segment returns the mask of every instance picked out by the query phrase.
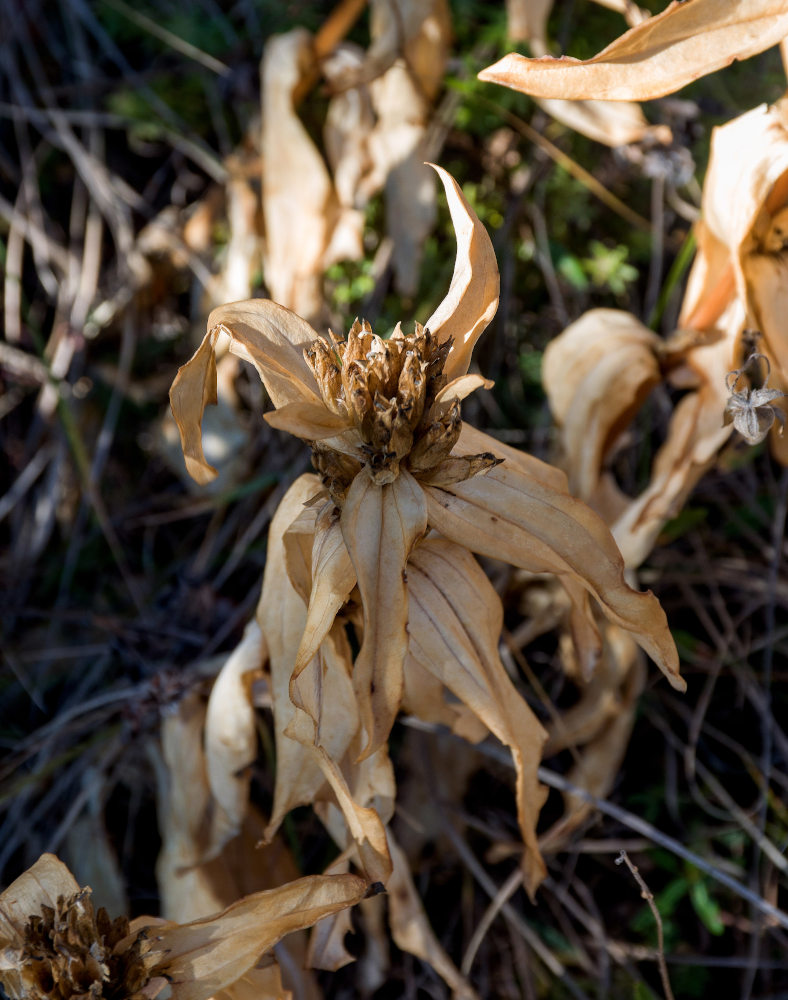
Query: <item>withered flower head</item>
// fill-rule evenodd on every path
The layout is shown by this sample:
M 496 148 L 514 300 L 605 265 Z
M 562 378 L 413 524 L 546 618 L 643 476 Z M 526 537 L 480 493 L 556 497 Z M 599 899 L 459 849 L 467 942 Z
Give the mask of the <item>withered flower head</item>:
M 517 771 L 518 812 L 524 840 L 526 885 L 532 891 L 545 873 L 534 830 L 544 794 L 536 775 L 545 733 L 508 678 L 497 651 L 502 621 L 501 602 L 471 552 L 503 560 L 531 572 L 557 574 L 571 598 L 573 635 L 582 664 L 591 670 L 602 646 L 590 596 L 610 619 L 628 630 L 681 690 L 676 650 L 663 612 L 653 595 L 634 592 L 626 583 L 622 558 L 607 527 L 585 504 L 569 495 L 563 473 L 461 423 L 459 402 L 474 390 L 492 384 L 468 371 L 473 347 L 497 310 L 499 277 L 491 240 L 454 180 L 439 167 L 459 243 L 450 292 L 424 326 L 405 336 L 398 327 L 388 340 L 376 335 L 366 323 L 354 322 L 346 339 L 320 337 L 303 319 L 271 301 L 255 300 L 226 305 L 212 312 L 203 344 L 175 378 L 170 395 L 188 470 L 201 483 L 216 475 L 203 456 L 200 426 L 205 405 L 216 400 L 215 353 L 219 336 L 230 337 L 229 349 L 254 364 L 276 409 L 265 416 L 269 423 L 310 442 L 319 477 L 301 477 L 286 495 L 271 526 L 268 560 L 258 615 L 277 673 L 284 663 L 290 679 L 287 705 L 275 694 L 274 709 L 284 742 L 310 742 L 335 793 L 372 878 L 386 881 L 386 833 L 372 831 L 369 790 L 359 802 L 344 780 L 343 759 L 355 745 L 357 765 L 384 751 L 400 706 L 428 715 L 443 691 L 485 727 L 511 747 Z M 279 779 L 269 835 L 285 808 L 311 799 L 304 773 L 315 766 L 314 759 L 292 770 L 289 791 Z M 331 632 L 343 608 L 360 629 L 361 650 L 353 662 L 347 642 Z M 327 672 L 338 656 L 343 664 L 330 684 Z M 352 685 L 342 704 L 327 704 Z M 313 721 L 300 729 L 298 710 Z
M 66 866 L 52 854 L 45 854 L 0 895 L 0 983 L 10 1000 L 153 1000 L 157 997 L 175 1000 L 205 1000 L 236 982 L 285 934 L 307 926 L 363 898 L 368 885 L 355 875 L 310 876 L 276 889 L 247 896 L 217 915 L 182 925 L 142 916 L 131 923 L 123 916 L 112 920 L 103 909 L 95 913 L 89 888 L 80 888 Z
M 305 351 L 323 402 L 334 413 L 351 421 L 359 440 L 355 457 L 316 440 L 312 445 L 314 463 L 337 506 L 341 506 L 351 482 L 364 465 L 377 486 L 395 482 L 401 465 L 421 480 L 457 482 L 498 463 L 493 454 L 483 454 L 462 462 L 445 464 L 459 438 L 461 427 L 459 398 L 444 391 L 448 382 L 444 369 L 451 347 L 451 340 L 440 341 L 418 322 L 413 335 L 404 335 L 399 326 L 388 340 L 375 335 L 367 322 L 355 321 L 345 341 L 330 333 L 331 343 L 319 338 Z

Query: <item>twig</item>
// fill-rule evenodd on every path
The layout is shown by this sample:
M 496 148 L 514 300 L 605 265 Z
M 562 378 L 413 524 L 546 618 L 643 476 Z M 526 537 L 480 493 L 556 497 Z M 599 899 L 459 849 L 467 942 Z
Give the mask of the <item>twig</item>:
M 178 36 L 139 11 L 132 8 L 122 0 L 102 0 L 106 5 L 112 8 L 132 22 L 176 51 L 220 76 L 230 73 L 230 68 L 219 60 Z
M 490 927 L 504 905 L 514 893 L 522 884 L 523 879 L 522 870 L 518 868 L 513 871 L 494 896 L 478 924 L 467 947 L 460 966 L 460 971 L 463 976 L 468 976 L 479 948 Z
M 765 608 L 765 643 L 763 653 L 763 675 L 761 687 L 763 694 L 763 703 L 761 715 L 762 733 L 761 773 L 763 785 L 763 795 L 760 805 L 757 828 L 764 840 L 768 810 L 774 738 L 773 733 L 773 715 L 771 707 L 771 692 L 775 630 L 776 588 L 781 556 L 781 547 L 788 515 L 788 469 L 783 468 L 780 478 L 772 528 L 772 554 L 769 566 L 767 582 L 767 600 Z M 747 1000 L 751 994 L 760 960 L 762 929 L 758 914 L 754 914 L 754 931 L 750 938 L 749 963 L 741 996 Z M 757 839 L 752 864 L 752 885 L 758 887 L 758 868 L 762 849 L 774 864 L 776 860 Z M 780 861 L 784 860 L 780 854 Z
M 662 920 L 655 903 L 654 898 L 645 881 L 640 874 L 638 869 L 631 861 L 626 852 L 622 850 L 615 862 L 618 865 L 625 863 L 641 890 L 641 895 L 646 901 L 656 921 L 658 945 L 657 950 L 657 960 L 661 979 L 666 1000 L 674 1000 L 665 960 L 664 947 L 664 934 Z

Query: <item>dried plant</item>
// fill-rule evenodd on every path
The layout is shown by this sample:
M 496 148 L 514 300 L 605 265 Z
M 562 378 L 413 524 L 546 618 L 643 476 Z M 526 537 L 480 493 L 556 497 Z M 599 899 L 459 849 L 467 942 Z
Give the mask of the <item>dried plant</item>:
M 267 643 L 283 616 L 295 622 L 282 646 L 288 666 L 288 707 L 277 720 L 277 730 L 309 747 L 342 806 L 370 877 L 385 881 L 390 867 L 385 839 L 368 804 L 374 796 L 374 783 L 361 799 L 351 788 L 361 766 L 385 753 L 389 733 L 402 703 L 428 708 L 444 688 L 512 749 L 518 773 L 517 792 L 527 886 L 532 893 L 545 873 L 534 830 L 544 794 L 535 776 L 545 733 L 504 672 L 496 650 L 502 615 L 500 601 L 471 553 L 501 559 L 531 572 L 556 574 L 568 593 L 578 661 L 591 672 L 602 645 L 589 596 L 595 598 L 607 618 L 628 630 L 680 690 L 677 655 L 661 608 L 653 595 L 634 592 L 625 582 L 620 554 L 603 522 L 584 504 L 568 494 L 562 473 L 465 425 L 460 420 L 460 400 L 487 382 L 468 370 L 474 345 L 496 311 L 499 277 L 490 239 L 449 174 L 436 167 L 444 183 L 458 239 L 458 254 L 449 294 L 427 323 L 408 336 L 398 327 L 387 341 L 356 321 L 346 338 L 322 339 L 305 321 L 269 300 L 251 300 L 214 310 L 204 342 L 173 383 L 171 399 L 189 472 L 203 483 L 214 475 L 200 448 L 200 424 L 205 404 L 216 400 L 214 357 L 219 337 L 230 335 L 230 350 L 254 363 L 276 408 L 267 421 L 309 442 L 319 477 L 302 477 L 282 503 L 283 519 L 272 526 L 268 560 L 279 545 L 283 565 L 275 578 L 266 572 L 258 617 Z M 354 662 L 342 626 L 351 621 L 362 635 L 360 651 Z M 332 684 L 345 686 L 345 707 L 338 707 Z M 282 569 L 292 585 L 293 601 L 283 598 Z
M 261 957 L 283 937 L 363 899 L 368 883 L 354 875 L 310 876 L 274 889 L 247 896 L 214 916 L 182 925 L 149 917 L 111 919 L 102 907 L 95 913 L 88 888 L 80 888 L 66 866 L 53 855 L 45 854 L 0 895 L 0 984 L 12 1000 L 70 1000 L 80 997 L 103 1000 L 151 1000 L 162 995 L 178 1000 L 205 1000 L 220 991 L 230 1000 L 234 983 L 253 983 L 260 998 L 283 996 L 276 963 L 257 967 Z

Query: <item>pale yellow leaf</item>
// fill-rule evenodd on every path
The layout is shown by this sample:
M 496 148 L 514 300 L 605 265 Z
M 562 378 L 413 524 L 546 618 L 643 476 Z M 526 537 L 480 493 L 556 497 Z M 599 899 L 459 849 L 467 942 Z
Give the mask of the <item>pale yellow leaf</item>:
M 411 474 L 402 469 L 393 483 L 378 486 L 364 468 L 352 481 L 341 516 L 341 528 L 358 580 L 364 619 L 363 643 L 355 664 L 353 680 L 367 741 L 362 755 L 370 755 L 386 742 L 401 702 L 403 687 L 403 663 L 407 650 L 407 589 L 405 581 L 405 567 L 414 543 L 427 529 L 427 510 L 423 491 Z
M 490 237 L 464 196 L 457 182 L 441 167 L 433 165 L 444 185 L 457 241 L 457 251 L 454 270 L 449 292 L 425 325 L 442 343 L 452 338 L 453 342 L 444 370 L 449 381 L 467 373 L 475 344 L 492 319 L 497 309 L 500 283 L 497 262 Z
M 334 971 L 354 961 L 353 957 L 345 946 L 345 937 L 352 929 L 351 910 L 343 910 L 335 914 L 325 918 L 315 925 L 310 936 L 307 960 L 308 967 Z M 341 857 L 325 870 L 324 874 L 343 874 L 349 871 L 349 863 L 346 858 Z
M 525 847 L 523 866 L 526 887 L 531 897 L 547 872 L 537 844 L 536 823 L 548 791 L 538 783 L 537 772 L 546 733 L 524 700 L 512 685 L 497 653 L 503 619 L 503 609 L 498 595 L 472 555 L 465 549 L 441 539 L 428 539 L 416 547 L 409 564 L 409 625 L 411 653 L 424 668 L 431 672 L 483 721 L 493 734 L 511 749 L 517 774 L 517 798 L 518 818 Z
M 421 721 L 445 726 L 457 735 L 470 742 L 477 743 L 484 739 L 488 730 L 470 708 L 460 702 L 446 697 L 448 690 L 441 680 L 423 666 L 410 652 L 404 663 L 404 689 L 402 705 L 403 712 L 414 715 Z
M 210 314 L 206 336 L 192 358 L 179 369 L 170 390 L 171 407 L 180 435 L 187 470 L 196 481 L 205 484 L 216 477 L 216 469 L 207 462 L 203 451 L 201 426 L 205 406 L 217 403 L 216 349 L 221 332 L 230 336 L 230 351 L 250 362 L 255 366 L 274 404 L 280 407 L 290 402 L 308 403 L 315 407 L 322 407 L 314 378 L 303 356 L 303 349 L 318 336 L 313 329 L 295 314 L 268 300 L 257 299 L 221 306 Z
M 386 839 L 386 829 L 377 810 L 364 804 L 371 797 L 358 787 L 351 788 L 338 763 L 322 747 L 317 746 L 315 750 L 320 767 L 333 791 L 351 836 L 355 842 L 362 868 L 371 883 L 379 883 L 382 887 L 388 884 L 391 873 L 391 862 Z M 364 760 L 369 760 L 380 754 L 390 772 L 390 766 L 384 747 Z
M 495 385 L 493 381 L 485 378 L 478 374 L 467 374 L 458 377 L 447 383 L 438 393 L 435 398 L 436 404 L 448 403 L 454 400 L 462 400 L 479 388 L 490 389 Z
M 512 447 L 464 422 L 461 429 L 460 438 L 452 454 L 471 455 L 488 452 L 500 459 L 504 459 L 509 466 L 515 468 L 523 474 L 539 481 L 547 488 L 563 492 L 567 491 L 567 475 L 555 466 L 543 461 L 528 453 Z
M 293 1000 L 293 993 L 282 985 L 281 971 L 277 963 L 273 962 L 265 966 L 249 969 L 240 978 L 224 989 L 218 991 L 214 996 L 213 1000 Z
M 579 60 L 570 57 L 529 59 L 512 53 L 478 74 L 481 80 L 498 83 L 541 98 L 625 100 L 648 100 L 674 92 L 697 78 L 721 68 L 738 59 L 745 59 L 779 43 L 788 33 L 788 11 L 783 0 L 730 0 L 723 4 L 716 0 L 675 0 L 664 11 L 631 29 L 590 60 Z
M 216 477 L 217 471 L 206 459 L 203 451 L 201 426 L 205 406 L 217 403 L 217 382 L 215 352 L 216 335 L 209 332 L 192 358 L 180 368 L 170 390 L 170 399 L 172 410 L 181 438 L 181 444 L 188 473 L 199 483 L 205 484 Z
M 306 744 L 326 747 L 332 756 L 342 757 L 359 728 L 359 714 L 352 682 L 353 660 L 352 652 L 343 624 L 340 620 L 322 640 L 316 653 L 290 681 L 291 702 L 300 710 L 285 731 L 288 735 Z

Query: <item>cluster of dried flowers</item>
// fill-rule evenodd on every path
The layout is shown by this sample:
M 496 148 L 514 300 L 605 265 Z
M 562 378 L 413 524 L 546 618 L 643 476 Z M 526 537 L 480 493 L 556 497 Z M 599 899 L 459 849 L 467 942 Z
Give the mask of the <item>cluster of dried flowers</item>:
M 546 351 L 544 380 L 561 439 L 567 475 L 462 423 L 461 400 L 492 383 L 469 371 L 473 348 L 498 307 L 498 270 L 489 237 L 454 180 L 439 167 L 459 243 L 450 293 L 424 325 L 382 337 L 357 319 L 345 337 L 322 336 L 286 306 L 255 298 L 214 309 L 204 341 L 173 383 L 171 399 L 188 471 L 201 484 L 216 474 L 202 452 L 201 428 L 205 406 L 217 401 L 217 352 L 226 349 L 255 367 L 275 408 L 265 419 L 310 445 L 316 474 L 300 476 L 284 497 L 271 523 L 267 563 L 256 619 L 217 680 L 206 711 L 173 719 L 164 738 L 164 776 L 181 751 L 193 762 L 194 787 L 180 789 L 184 815 L 171 808 L 171 845 L 181 837 L 187 851 L 161 861 L 172 885 L 196 907 L 199 868 L 218 859 L 249 817 L 247 765 L 254 752 L 254 713 L 246 677 L 266 667 L 278 745 L 275 798 L 264 836 L 270 842 L 290 809 L 310 802 L 343 852 L 331 872 L 245 895 L 215 915 L 180 923 L 149 918 L 110 920 L 58 860 L 47 854 L 0 896 L 0 981 L 10 998 L 230 998 L 288 996 L 270 950 L 283 935 L 319 922 L 310 958 L 331 969 L 351 960 L 343 944 L 348 908 L 381 885 L 391 890 L 390 923 L 396 943 L 431 962 L 459 996 L 475 996 L 430 934 L 399 847 L 389 829 L 396 793 L 387 740 L 401 710 L 475 742 L 490 732 L 510 748 L 515 766 L 524 884 L 532 896 L 546 872 L 535 828 L 545 794 L 536 773 L 543 751 L 585 742 L 583 760 L 571 777 L 598 794 L 606 792 L 631 730 L 648 654 L 678 690 L 684 687 L 664 613 L 653 596 L 630 588 L 624 570 L 635 570 L 730 434 L 730 423 L 753 443 L 769 434 L 776 457 L 788 461 L 781 432 L 788 366 L 784 332 L 788 196 L 788 127 L 783 102 L 751 112 L 715 131 L 694 263 L 677 333 L 665 342 L 628 313 L 595 309 L 571 325 Z M 769 0 L 741 0 L 721 14 L 715 0 L 690 0 L 647 20 L 632 4 L 621 3 L 635 27 L 590 61 L 508 56 L 480 76 L 535 95 L 554 116 L 607 143 L 669 140 L 631 103 L 674 91 L 690 80 L 776 43 L 788 35 L 786 4 Z M 286 121 L 303 166 L 321 180 L 297 185 L 317 194 L 319 204 L 269 197 L 267 281 L 278 299 L 312 316 L 320 311 L 314 280 L 358 225 L 359 174 L 348 180 L 349 161 L 336 162 L 331 179 L 294 112 L 308 40 L 298 33 L 270 44 L 267 123 Z M 512 683 L 498 655 L 503 606 L 475 555 L 502 560 L 533 576 L 564 624 L 564 660 L 584 690 L 580 702 L 547 733 Z M 690 389 L 676 409 L 646 490 L 633 499 L 622 492 L 610 471 L 621 437 L 653 387 L 666 377 Z M 387 107 L 381 73 L 400 72 L 383 6 L 377 5 L 379 44 L 363 61 L 354 55 L 335 72 L 378 83 L 380 121 Z M 400 17 L 415 66 L 429 36 L 445 51 L 445 3 L 434 3 L 420 18 Z M 520 35 L 545 52 L 548 3 L 539 0 L 521 18 Z M 407 182 L 423 137 L 423 122 L 408 122 L 408 154 L 393 164 Z M 266 181 L 291 193 L 294 180 L 269 155 Z M 584 811 L 570 801 L 566 822 L 542 843 L 558 843 Z M 381 162 L 389 155 L 396 122 L 378 130 Z M 318 218 L 325 227 L 306 247 L 299 234 Z M 282 138 L 264 128 L 263 158 Z M 294 225 L 292 205 L 309 212 L 309 225 Z M 201 840 L 194 831 L 211 815 L 210 830 Z M 760 331 L 756 351 L 747 331 Z M 352 861 L 364 877 L 346 873 Z

